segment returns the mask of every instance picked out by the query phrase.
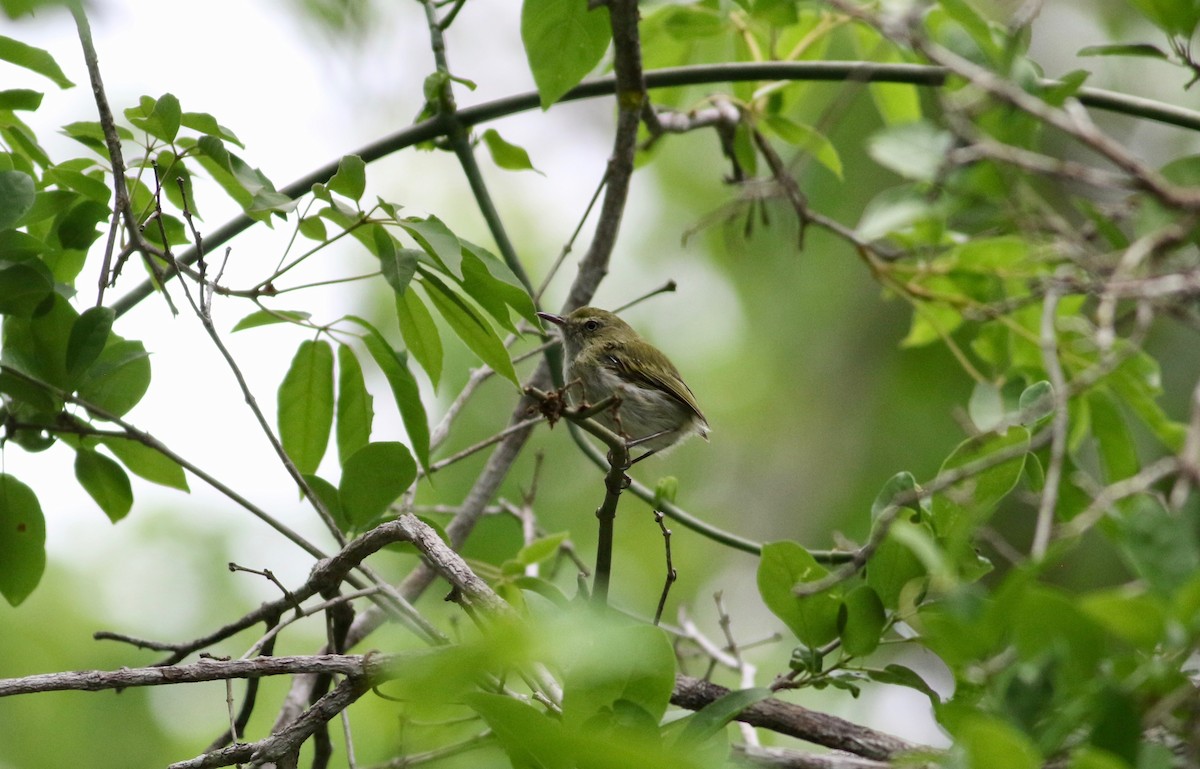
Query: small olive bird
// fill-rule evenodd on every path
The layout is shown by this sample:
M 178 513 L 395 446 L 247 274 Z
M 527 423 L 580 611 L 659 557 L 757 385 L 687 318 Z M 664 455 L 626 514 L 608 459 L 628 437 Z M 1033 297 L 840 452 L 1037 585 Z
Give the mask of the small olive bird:
M 560 327 L 563 336 L 568 393 L 576 383 L 583 388 L 583 403 L 595 404 L 612 395 L 619 397 L 619 404 L 594 416 L 602 425 L 627 438 L 629 447 L 644 447 L 649 450 L 636 461 L 669 448 L 696 433 L 707 440 L 709 426 L 691 391 L 667 356 L 644 339 L 616 314 L 593 307 L 582 307 L 565 316 L 539 312 L 540 318 Z

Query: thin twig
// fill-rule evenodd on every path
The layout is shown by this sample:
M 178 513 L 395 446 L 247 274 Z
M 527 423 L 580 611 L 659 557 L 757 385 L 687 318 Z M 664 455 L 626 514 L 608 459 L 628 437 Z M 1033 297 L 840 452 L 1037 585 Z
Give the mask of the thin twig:
M 676 580 L 678 575 L 673 565 L 672 560 L 670 543 L 671 531 L 664 523 L 664 515 L 661 511 L 655 510 L 654 515 L 655 520 L 659 527 L 664 541 L 666 574 L 663 587 L 657 607 L 653 622 L 655 626 L 659 625 L 665 606 L 670 589 Z
M 1036 561 L 1044 557 L 1050 541 L 1063 465 L 1065 460 L 1068 422 L 1067 384 L 1059 357 L 1056 322 L 1060 295 L 1057 287 L 1052 285 L 1048 288 L 1043 304 L 1040 333 L 1042 360 L 1052 388 L 1054 408 L 1051 424 L 1050 462 L 1046 470 L 1043 490 L 1037 516 L 1034 536 L 1031 548 L 1031 558 Z

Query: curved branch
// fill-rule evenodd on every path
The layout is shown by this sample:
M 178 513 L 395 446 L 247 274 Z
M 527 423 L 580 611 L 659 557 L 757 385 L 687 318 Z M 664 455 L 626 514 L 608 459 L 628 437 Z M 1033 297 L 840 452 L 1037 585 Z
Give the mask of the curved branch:
M 757 80 L 840 81 L 899 83 L 938 88 L 946 83 L 947 71 L 944 67 L 912 64 L 887 64 L 864 62 L 820 61 L 816 62 L 776 62 L 734 63 L 667 68 L 646 72 L 644 78 L 647 89 Z M 360 148 L 353 153 L 369 163 L 416 144 L 450 134 L 456 123 L 466 128 L 540 107 L 540 101 L 537 92 L 527 92 L 460 109 L 454 114 L 454 120 L 443 114 L 407 127 Z M 1144 98 L 1102 89 L 1083 87 L 1075 94 L 1081 104 L 1093 108 L 1158 122 L 1200 132 L 1200 112 Z M 325 164 L 282 188 L 280 192 L 294 199 L 308 192 L 314 184 L 328 181 L 336 172 L 339 159 Z M 582 83 L 563 96 L 562 103 L 610 95 L 616 92 L 616 78 L 606 77 Z M 209 250 L 216 249 L 256 223 L 250 216 L 240 215 L 208 234 L 205 241 Z M 146 280 L 111 305 L 119 317 L 154 292 L 154 283 Z M 178 261 L 186 265 L 194 263 L 199 256 L 192 248 L 181 255 Z M 1044 86 L 1055 81 L 1043 81 Z
M 811 743 L 877 760 L 889 760 L 901 754 L 923 749 L 917 745 L 829 714 L 820 713 L 776 698 L 768 698 L 746 708 L 734 718 L 739 721 L 801 739 Z M 729 689 L 710 682 L 684 675 L 677 675 L 671 698 L 671 704 L 691 710 L 698 710 L 730 693 Z

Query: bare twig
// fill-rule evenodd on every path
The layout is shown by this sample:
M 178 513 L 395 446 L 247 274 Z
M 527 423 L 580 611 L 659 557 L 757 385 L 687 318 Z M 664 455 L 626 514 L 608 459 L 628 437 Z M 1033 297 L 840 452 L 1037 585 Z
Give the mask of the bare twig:
M 887 761 L 904 753 L 916 750 L 918 746 L 887 734 L 864 727 L 834 716 L 816 712 L 774 697 L 749 706 L 735 718 L 740 721 L 830 748 L 881 761 Z M 698 710 L 723 696 L 729 694 L 729 690 L 716 684 L 687 676 L 677 675 L 671 703 L 690 710 Z
M 1056 323 L 1060 290 L 1051 284 L 1045 296 L 1041 321 L 1040 337 L 1043 365 L 1048 375 L 1054 399 L 1054 409 L 1051 424 L 1050 462 L 1046 470 L 1043 490 L 1037 516 L 1034 536 L 1031 548 L 1031 558 L 1039 561 L 1045 554 L 1049 544 L 1058 497 L 1058 492 L 1066 450 L 1068 419 L 1067 385 L 1058 351 L 1058 340 Z
M 660 511 L 654 510 L 654 518 L 662 533 L 664 542 L 666 572 L 663 589 L 660 596 L 653 622 L 655 626 L 659 625 L 671 587 L 677 579 L 677 573 L 673 566 L 670 545 L 671 530 L 664 525 L 664 514 Z

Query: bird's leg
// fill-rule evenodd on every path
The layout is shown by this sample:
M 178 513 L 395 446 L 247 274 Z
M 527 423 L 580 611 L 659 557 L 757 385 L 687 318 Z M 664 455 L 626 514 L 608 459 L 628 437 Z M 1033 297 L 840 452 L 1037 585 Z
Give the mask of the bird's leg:
M 659 449 L 651 449 L 634 459 L 630 460 L 630 467 L 635 464 L 657 453 Z
M 632 449 L 642 444 L 671 433 L 673 429 L 666 429 L 632 440 L 627 441 L 627 448 Z M 630 466 L 647 458 L 656 453 L 659 449 L 651 449 L 630 462 Z

